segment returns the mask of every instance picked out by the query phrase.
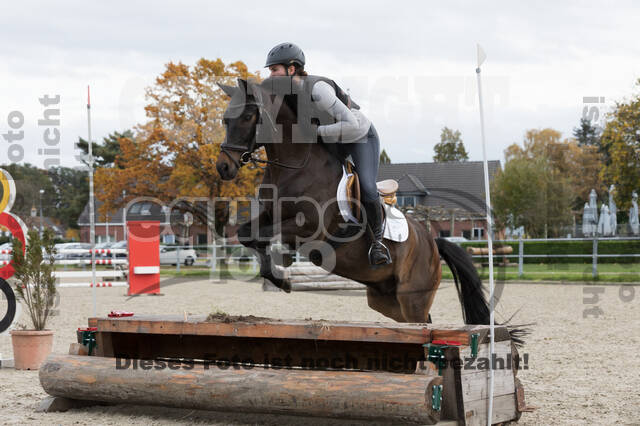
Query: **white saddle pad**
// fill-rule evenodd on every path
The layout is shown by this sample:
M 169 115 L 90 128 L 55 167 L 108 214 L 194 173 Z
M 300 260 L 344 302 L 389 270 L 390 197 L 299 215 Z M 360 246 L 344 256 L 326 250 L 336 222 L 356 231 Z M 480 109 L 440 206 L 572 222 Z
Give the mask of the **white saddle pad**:
M 409 231 L 406 218 L 402 212 L 396 208 L 383 203 L 385 209 L 386 217 L 384 234 L 384 238 L 392 241 L 399 242 L 407 241 Z M 351 175 L 346 170 L 343 165 L 343 175 L 337 189 L 337 199 L 340 212 L 344 220 L 348 222 L 358 223 L 352 212 L 351 208 L 347 199 L 346 187 L 348 179 Z

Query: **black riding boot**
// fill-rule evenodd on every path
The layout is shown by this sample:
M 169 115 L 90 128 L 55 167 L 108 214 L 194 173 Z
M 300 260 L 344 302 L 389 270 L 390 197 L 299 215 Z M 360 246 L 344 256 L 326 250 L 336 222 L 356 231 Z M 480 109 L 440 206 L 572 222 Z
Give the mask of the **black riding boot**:
M 377 266 L 386 265 L 392 263 L 391 257 L 388 249 L 383 243 L 383 234 L 384 232 L 382 207 L 378 199 L 374 201 L 364 201 L 363 206 L 365 210 L 368 223 L 373 235 L 373 239 L 368 253 L 369 261 L 372 266 Z

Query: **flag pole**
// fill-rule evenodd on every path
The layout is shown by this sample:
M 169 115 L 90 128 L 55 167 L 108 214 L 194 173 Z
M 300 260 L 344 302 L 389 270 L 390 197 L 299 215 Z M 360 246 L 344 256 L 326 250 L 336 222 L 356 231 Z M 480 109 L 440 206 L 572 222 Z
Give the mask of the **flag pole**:
M 489 257 L 489 266 L 490 320 L 490 377 L 488 403 L 487 420 L 488 425 L 492 425 L 494 390 L 494 371 L 493 360 L 495 336 L 494 335 L 494 285 L 493 262 L 493 228 L 490 193 L 488 166 L 486 151 L 486 145 L 483 104 L 481 77 L 481 67 L 487 56 L 478 43 L 477 48 L 477 66 L 476 71 L 477 77 L 481 133 L 483 157 L 484 179 L 487 228 L 488 253 Z
M 90 85 L 87 88 L 87 106 L 88 128 L 88 154 L 87 158 L 89 167 L 89 205 L 90 227 L 91 266 L 92 270 L 92 292 L 93 316 L 97 318 L 96 286 L 95 244 L 95 227 L 94 184 L 94 162 L 92 152 L 91 123 L 90 96 Z

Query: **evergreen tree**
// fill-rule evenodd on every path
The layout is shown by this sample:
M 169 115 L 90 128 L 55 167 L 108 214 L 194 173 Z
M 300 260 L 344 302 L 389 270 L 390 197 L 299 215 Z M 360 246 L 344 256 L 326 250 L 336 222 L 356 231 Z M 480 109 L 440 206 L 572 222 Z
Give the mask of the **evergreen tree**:
M 118 132 L 116 131 L 103 138 L 103 143 L 100 145 L 94 142 L 92 145 L 92 152 L 95 162 L 95 167 L 107 167 L 111 168 L 116 166 L 120 168 L 116 163 L 117 156 L 121 154 L 120 141 L 122 138 L 133 139 L 133 133 L 130 129 L 123 132 Z M 80 138 L 76 146 L 83 151 L 84 155 L 88 155 L 88 143 L 84 138 Z M 88 164 L 85 160 L 83 163 Z
M 574 128 L 573 135 L 577 140 L 580 145 L 599 146 L 600 144 L 600 131 L 598 127 L 592 125 L 590 120 L 585 118 L 581 118 L 579 127 Z
M 445 126 L 442 130 L 440 138 L 441 142 L 435 145 L 434 149 L 435 153 L 433 160 L 435 162 L 468 161 L 468 154 L 462 141 L 460 131 L 450 129 Z
M 380 164 L 391 164 L 391 161 L 385 149 L 384 148 L 380 154 Z

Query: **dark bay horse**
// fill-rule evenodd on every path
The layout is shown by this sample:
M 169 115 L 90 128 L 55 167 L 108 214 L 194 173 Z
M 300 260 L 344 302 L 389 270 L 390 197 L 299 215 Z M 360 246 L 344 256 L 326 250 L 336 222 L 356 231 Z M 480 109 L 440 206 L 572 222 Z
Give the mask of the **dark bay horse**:
M 369 245 L 367 233 L 361 227 L 359 232 L 337 244 L 334 240 L 346 228 L 336 201 L 336 191 L 343 172 L 340 161 L 324 143 L 293 143 L 292 128 L 296 121 L 296 107 L 289 102 L 269 102 L 275 98 L 267 83 L 258 84 L 239 79 L 237 87 L 219 85 L 232 100 L 225 113 L 226 134 L 216 166 L 222 180 L 232 180 L 242 166 L 251 160 L 254 152 L 260 145 L 265 147 L 267 162 L 259 197 L 264 208 L 260 214 L 239 228 L 238 237 L 244 245 L 256 251 L 261 264 L 260 275 L 288 292 L 291 288 L 290 283 L 280 271 L 279 265 L 289 266 L 292 261 L 291 255 L 279 256 L 270 249 L 271 238 L 277 237 L 292 250 L 298 250 L 316 264 L 336 274 L 366 284 L 368 305 L 373 309 L 399 322 L 430 322 L 429 312 L 441 279 L 441 257 L 452 271 L 463 311 L 463 317 L 466 324 L 489 324 L 489 308 L 483 292 L 482 283 L 469 255 L 460 247 L 441 238 L 434 239 L 424 225 L 408 216 L 409 238 L 401 243 L 386 241 L 392 257 L 393 263 L 373 269 L 369 264 L 367 253 Z M 257 128 L 270 134 L 257 136 Z

